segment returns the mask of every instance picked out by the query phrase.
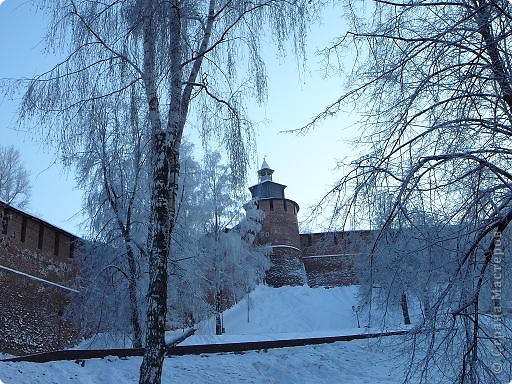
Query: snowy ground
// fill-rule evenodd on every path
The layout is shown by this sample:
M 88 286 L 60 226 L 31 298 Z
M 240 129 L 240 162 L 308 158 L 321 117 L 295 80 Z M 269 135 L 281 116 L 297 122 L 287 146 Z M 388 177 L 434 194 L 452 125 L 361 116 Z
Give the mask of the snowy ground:
M 166 358 L 163 383 L 347 383 L 362 383 L 383 384 L 400 382 L 399 378 L 406 363 L 402 358 L 395 358 L 399 354 L 399 347 L 390 344 L 400 341 L 401 337 L 391 337 L 379 344 L 374 341 L 364 340 L 312 346 L 269 350 L 265 352 L 248 352 L 241 354 L 215 354 Z M 224 326 L 227 334 L 220 337 L 214 335 L 214 321 L 207 321 L 198 325 L 197 333 L 182 344 L 198 344 L 212 342 L 228 342 L 351 334 L 368 331 L 363 327 L 357 329 L 357 320 L 351 306 L 357 305 L 357 287 L 342 287 L 329 289 L 301 287 L 284 287 L 276 289 L 262 286 L 250 294 L 249 302 L 244 300 L 224 314 Z M 71 362 L 58 362 L 42 364 L 26 363 L 0 363 L 0 381 L 5 384 L 18 383 L 44 384 L 53 383 L 137 383 L 141 358 L 119 359 L 113 357 L 86 361 L 84 366 Z M 125 340 L 115 340 L 104 336 L 97 339 L 95 343 L 81 343 L 80 348 L 87 345 L 91 348 L 123 346 Z M 366 324 L 362 313 L 361 326 Z
M 329 288 L 290 287 L 272 288 L 265 286 L 258 286 L 249 296 L 227 311 L 223 315 L 225 334 L 221 336 L 215 336 L 215 320 L 204 321 L 197 325 L 195 334 L 180 345 L 228 342 L 270 340 L 306 337 L 316 337 L 363 333 L 369 330 L 365 328 L 367 316 L 361 313 L 360 318 L 361 329 L 357 327 L 357 317 L 351 306 L 357 305 L 358 286 Z M 125 336 L 120 336 L 101 334 L 89 340 L 84 341 L 78 344 L 75 349 L 116 348 L 130 348 L 131 340 Z M 174 338 L 179 331 L 168 334 L 168 340 Z
M 358 286 L 328 288 L 290 287 L 272 288 L 265 286 L 259 286 L 250 294 L 248 303 L 246 298 L 232 308 L 226 311 L 223 316 L 225 334 L 221 336 L 215 336 L 215 320 L 205 321 L 198 324 L 196 334 L 180 344 L 182 345 L 203 344 L 225 342 L 253 341 L 348 335 L 366 333 L 381 332 L 383 328 L 368 328 L 368 312 L 360 309 L 359 318 L 360 327 L 358 328 L 357 316 L 352 307 L 358 305 Z M 386 330 L 404 329 L 400 315 L 394 322 L 390 322 Z
M 330 288 L 332 289 L 301 287 L 291 287 L 271 288 L 267 286 L 258 286 L 249 296 L 249 305 L 247 302 L 247 298 L 225 312 L 223 317 L 226 334 L 247 334 L 311 332 L 326 330 L 336 330 L 350 328 L 357 328 L 357 322 L 352 306 L 357 304 L 358 286 Z M 208 321 L 199 324 L 197 334 L 213 334 L 215 330 L 215 321 Z
M 333 344 L 270 350 L 266 352 L 249 352 L 242 354 L 223 354 L 175 357 L 164 360 L 163 383 L 223 383 L 278 383 L 282 384 L 293 383 L 333 383 L 356 384 L 368 383 L 377 384 L 398 383 L 397 378 L 401 369 L 396 359 L 389 355 L 389 345 L 385 354 L 381 348 L 367 342 L 360 340 Z M 138 382 L 138 372 L 141 362 L 140 358 L 123 359 L 113 358 L 89 360 L 82 366 L 73 362 L 58 362 L 41 364 L 27 363 L 0 363 L 0 380 L 7 384 L 21 384 L 80 383 L 86 384 L 133 383 Z

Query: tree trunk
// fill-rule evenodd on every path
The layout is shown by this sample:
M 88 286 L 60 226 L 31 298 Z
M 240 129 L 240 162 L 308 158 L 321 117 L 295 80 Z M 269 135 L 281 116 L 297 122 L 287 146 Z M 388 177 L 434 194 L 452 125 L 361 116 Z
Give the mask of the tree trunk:
M 142 329 L 140 321 L 139 312 L 139 308 L 137 296 L 137 270 L 132 247 L 127 243 L 127 256 L 129 271 L 129 295 L 131 316 L 131 320 L 133 332 L 133 348 L 142 348 Z
M 424 306 L 424 317 L 427 318 L 429 317 L 431 309 L 430 297 L 430 293 L 427 288 L 426 290 L 425 288 L 424 294 L 424 298 L 423 302 Z
M 156 54 L 156 36 L 157 32 L 155 16 L 157 9 L 157 2 L 147 1 L 144 11 L 144 83 L 148 107 L 148 113 L 152 131 L 151 146 L 152 189 L 151 200 L 151 231 L 149 235 L 149 276 L 146 345 L 144 356 L 140 371 L 139 384 L 159 384 L 161 380 L 162 368 L 165 351 L 165 327 L 167 312 L 167 278 L 168 258 L 170 254 L 170 239 L 174 225 L 178 187 L 179 165 L 179 151 L 183 126 L 179 126 L 181 115 L 180 97 L 181 93 L 181 26 L 179 4 L 173 6 L 169 26 L 169 38 L 170 76 L 171 76 L 168 121 L 167 128 L 163 130 L 157 87 Z
M 407 297 L 405 292 L 403 292 L 401 296 L 401 305 L 404 322 L 405 325 L 409 325 L 411 324 L 408 306 Z
M 173 227 L 175 210 L 178 166 L 178 157 L 175 155 L 169 159 L 168 154 L 174 150 L 169 150 L 169 139 L 164 132 L 160 132 L 155 140 L 156 152 L 156 160 L 154 169 L 152 201 L 153 229 L 149 260 L 149 277 L 146 342 L 146 348 L 140 374 L 140 384 L 157 384 L 161 382 L 162 366 L 165 353 L 165 327 L 167 311 L 167 277 L 168 258 L 170 251 L 170 236 Z M 169 175 L 173 175 L 171 180 Z
M 247 321 L 249 324 L 250 320 L 250 292 L 247 292 Z
M 219 314 L 217 311 L 216 316 L 216 335 L 222 335 L 222 324 L 220 312 Z
M 216 320 L 216 335 L 222 335 L 223 333 L 223 326 L 221 316 L 222 307 L 221 304 L 221 294 L 222 293 L 218 292 L 215 295 L 215 300 Z

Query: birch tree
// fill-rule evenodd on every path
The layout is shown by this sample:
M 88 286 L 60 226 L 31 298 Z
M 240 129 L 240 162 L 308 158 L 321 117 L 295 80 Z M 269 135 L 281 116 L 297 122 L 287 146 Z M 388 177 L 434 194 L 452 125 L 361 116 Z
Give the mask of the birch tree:
M 148 232 L 147 219 L 143 216 L 148 204 L 149 185 L 144 153 L 145 141 L 135 123 L 130 132 L 120 137 L 119 130 L 114 130 L 107 139 L 105 129 L 98 130 L 99 135 L 94 137 L 87 150 L 66 161 L 76 161 L 78 184 L 85 192 L 84 212 L 89 229 L 88 241 L 76 251 L 76 257 L 80 270 L 77 285 L 81 287 L 80 294 L 74 297 L 66 311 L 66 315 L 94 342 L 96 335 L 101 334 L 101 339 L 108 336 L 117 341 L 131 340 L 133 348 L 141 347 L 142 332 L 145 328 L 144 319 L 139 316 L 144 310 L 144 299 L 147 288 L 147 249 L 145 241 Z M 184 142 L 182 149 L 179 198 L 176 228 L 172 236 L 173 253 L 170 263 L 169 274 L 175 283 L 168 290 L 173 293 L 168 301 L 171 308 L 176 301 L 184 301 L 189 306 L 198 303 L 180 286 L 190 282 L 190 275 L 185 276 L 186 282 L 180 282 L 173 267 L 192 258 L 197 259 L 197 249 L 193 246 L 200 235 L 197 223 L 187 217 L 204 217 L 198 214 L 199 205 L 193 203 L 196 199 L 194 192 L 199 179 L 199 165 L 191 157 L 192 146 Z M 174 318 L 177 312 L 169 312 L 169 323 L 183 325 L 182 318 Z M 131 123 L 115 119 L 103 119 L 105 123 L 109 121 L 120 126 L 130 126 Z M 206 310 L 197 306 L 202 315 L 195 318 L 205 318 Z
M 137 302 L 133 302 L 130 297 L 133 282 L 130 273 L 125 244 L 117 237 L 114 241 L 107 243 L 100 241 L 84 241 L 76 251 L 75 261 L 80 268 L 80 274 L 76 278 L 76 283 L 80 288 L 80 292 L 73 296 L 65 311 L 65 317 L 78 327 L 82 336 L 94 344 L 98 340 L 105 340 L 109 338 L 116 343 L 123 342 L 118 347 L 132 346 L 136 348 L 138 335 L 134 323 L 134 308 L 137 316 L 142 310 L 140 300 L 144 281 L 137 274 L 136 285 L 137 289 L 136 294 Z M 143 328 L 142 322 L 138 325 Z
M 147 221 L 148 167 L 146 154 L 148 145 L 147 135 L 143 120 L 139 115 L 140 102 L 132 91 L 127 101 L 118 97 L 113 100 L 98 100 L 92 103 L 89 135 L 84 145 L 84 150 L 68 156 L 64 161 L 76 165 L 77 185 L 85 191 L 84 211 L 88 218 L 89 226 L 89 236 L 96 242 L 101 241 L 110 245 L 110 251 L 88 252 L 89 258 L 83 261 L 84 272 L 93 266 L 98 269 L 88 275 L 91 277 L 101 271 L 114 279 L 110 273 L 118 274 L 127 279 L 129 289 L 120 292 L 128 292 L 133 345 L 136 349 L 142 347 L 142 323 L 140 317 L 141 284 L 144 288 L 142 271 L 146 269 L 146 242 L 147 232 L 144 225 Z M 96 277 L 88 283 L 95 284 Z M 102 255 L 95 259 L 97 253 Z
M 6 203 L 12 205 L 22 208 L 26 206 L 30 198 L 31 188 L 29 180 L 29 173 L 23 165 L 19 151 L 12 147 L 0 147 L 0 199 Z
M 451 272 L 432 299 L 430 316 L 417 326 L 416 340 L 423 340 L 427 353 L 423 356 L 414 348 L 413 359 L 421 364 L 422 369 L 409 371 L 407 380 L 417 383 L 431 382 L 433 371 L 441 367 L 445 376 L 458 383 L 489 383 L 509 381 L 510 353 L 509 333 L 500 302 L 506 293 L 501 276 L 509 257 L 504 245 L 507 241 L 512 214 L 511 198 L 512 110 L 512 87 L 510 46 L 512 29 L 512 4 L 507 0 L 405 1 L 377 1 L 370 3 L 346 1 L 350 30 L 325 51 L 330 63 L 348 52 L 358 52 L 349 72 L 346 91 L 311 122 L 309 128 L 352 102 L 357 102 L 364 130 L 360 143 L 368 148 L 365 154 L 349 165 L 349 171 L 331 192 L 338 212 L 358 216 L 360 222 L 371 224 L 364 209 L 374 206 L 381 192 L 386 190 L 394 199 L 382 229 L 390 228 L 399 221 L 414 223 L 409 212 L 422 207 L 444 218 L 443 226 L 461 229 L 454 240 L 455 263 L 446 270 Z M 500 290 L 500 296 L 486 293 L 486 285 Z
M 256 96 L 257 100 L 263 101 L 266 88 L 264 64 L 259 52 L 260 40 L 266 24 L 281 48 L 288 37 L 292 38 L 298 52 L 302 51 L 309 9 L 305 1 L 260 0 L 253 2 L 227 0 L 191 1 L 170 1 L 129 0 L 100 2 L 60 0 L 43 2 L 41 6 L 51 14 L 53 21 L 48 34 L 50 48 L 62 49 L 64 58 L 52 68 L 31 81 L 24 96 L 21 111 L 22 118 L 34 118 L 47 129 L 46 136 L 57 143 L 64 154 L 72 154 L 81 148 L 91 126 L 90 119 L 95 119 L 92 107 L 95 101 L 133 92 L 144 97 L 142 113 L 149 126 L 149 159 L 151 178 L 151 192 L 148 215 L 150 232 L 148 236 L 149 278 L 146 344 L 140 379 L 141 383 L 159 383 L 165 350 L 164 333 L 167 303 L 167 260 L 171 252 L 170 241 L 175 225 L 181 142 L 193 103 L 210 123 L 204 137 L 218 137 L 226 145 L 234 177 L 243 180 L 247 163 L 247 140 L 250 136 L 250 125 L 242 103 L 249 96 Z M 239 65 L 245 67 L 251 75 L 247 78 L 238 72 Z

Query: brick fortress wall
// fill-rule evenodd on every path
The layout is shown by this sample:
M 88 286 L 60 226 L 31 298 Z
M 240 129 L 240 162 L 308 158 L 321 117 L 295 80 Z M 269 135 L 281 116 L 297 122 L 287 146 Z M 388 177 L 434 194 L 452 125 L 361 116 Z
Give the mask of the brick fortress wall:
M 304 267 L 300 259 L 301 254 L 297 215 L 299 208 L 298 204 L 291 200 L 282 198 L 269 198 L 265 199 L 260 199 L 257 204 L 258 208 L 265 213 L 265 218 L 262 224 L 262 228 L 257 237 L 257 244 L 268 244 L 273 248 L 270 257 L 273 265 L 266 275 L 266 282 L 270 285 L 276 287 L 287 285 L 301 285 L 306 283 L 306 277 Z
M 294 201 L 287 199 L 269 198 L 258 201 L 257 207 L 265 213 L 265 218 L 262 224 L 262 228 L 257 237 L 257 243 L 264 244 L 270 241 L 271 244 L 276 244 L 292 246 L 300 249 L 300 239 L 298 231 L 298 222 L 297 218 L 298 206 Z
M 356 267 L 359 255 L 367 253 L 374 239 L 374 232 L 367 230 L 355 230 L 355 231 L 300 234 L 300 246 L 302 250 L 302 260 L 304 264 L 310 286 L 339 286 L 357 284 L 357 269 Z
M 29 353 L 59 349 L 67 345 L 76 338 L 77 332 L 62 317 L 63 311 L 68 302 L 70 292 L 34 279 L 0 268 L 0 351 L 12 354 Z M 0 265 L 49 281 L 68 286 L 76 274 L 72 258 L 77 238 L 72 235 L 30 215 L 0 203 Z
M 274 170 L 269 167 L 265 159 L 258 171 L 258 183 L 248 188 L 259 209 L 263 211 L 265 215 L 260 232 L 257 237 L 257 244 L 272 246 L 272 252 L 270 258 L 273 265 L 266 275 L 266 282 L 270 285 L 276 287 L 284 285 L 296 285 L 325 286 L 348 285 L 357 283 L 357 277 L 356 268 L 358 255 L 367 252 L 367 247 L 372 241 L 371 231 L 359 231 L 299 234 L 297 214 L 300 206 L 295 202 L 285 198 L 285 185 L 273 181 Z

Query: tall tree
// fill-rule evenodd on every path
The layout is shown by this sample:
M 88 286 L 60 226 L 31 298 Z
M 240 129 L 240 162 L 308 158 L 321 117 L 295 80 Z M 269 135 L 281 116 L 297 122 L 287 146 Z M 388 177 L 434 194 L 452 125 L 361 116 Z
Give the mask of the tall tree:
M 147 221 L 148 167 L 146 154 L 148 145 L 147 132 L 144 128 L 143 119 L 139 114 L 140 99 L 132 92 L 127 100 L 118 97 L 113 100 L 95 100 L 91 112 L 95 115 L 90 120 L 91 127 L 85 150 L 69 155 L 65 161 L 76 165 L 77 185 L 84 190 L 84 209 L 89 225 L 89 235 L 95 242 L 102 241 L 110 245 L 111 253 L 101 249 L 102 257 L 96 258 L 98 251 L 89 250 L 85 253 L 89 256 L 83 261 L 84 271 L 93 266 L 102 270 L 107 274 L 121 272 L 128 282 L 128 300 L 130 311 L 133 347 L 142 348 L 142 326 L 140 316 L 140 290 L 138 286 L 141 279 L 141 267 L 145 270 L 146 260 L 146 241 L 147 233 L 145 225 Z M 96 277 L 90 283 L 97 284 Z
M 30 198 L 31 187 L 29 180 L 29 173 L 24 166 L 19 151 L 12 146 L 10 147 L 0 147 L 0 199 L 7 203 L 21 208 L 26 206 Z
M 148 144 L 135 124 L 129 132 L 114 131 L 106 138 L 106 129 L 98 129 L 96 140 L 92 140 L 87 150 L 76 154 L 69 161 L 76 162 L 78 183 L 85 193 L 84 210 L 89 228 L 89 239 L 77 251 L 77 260 L 80 266 L 80 274 L 77 278 L 81 293 L 72 300 L 66 315 L 90 335 L 101 333 L 103 339 L 108 333 L 113 340 L 124 340 L 131 339 L 133 347 L 140 347 L 145 320 L 138 315 L 144 311 L 144 299 L 147 288 L 147 245 L 145 241 L 148 231 L 146 214 L 149 194 L 148 173 L 144 148 Z M 197 249 L 193 247 L 200 235 L 198 222 L 204 217 L 196 212 L 202 207 L 194 202 L 203 200 L 193 195 L 199 180 L 199 165 L 190 156 L 192 146 L 184 142 L 182 150 L 179 199 L 176 229 L 172 236 L 173 252 L 169 274 L 174 281 L 169 302 L 171 307 L 175 301 L 183 302 L 187 308 L 194 303 L 187 291 L 182 288 L 174 267 L 191 259 L 197 259 Z M 130 122 L 115 118 L 102 120 L 120 126 L 130 126 Z M 172 324 L 182 325 L 183 317 L 175 318 L 176 312 L 171 312 L 168 317 Z M 197 319 L 205 318 L 203 308 L 197 306 L 201 315 Z M 190 283 L 190 275 L 186 275 L 184 284 Z M 197 220 L 188 220 L 191 215 Z
M 229 0 L 211 0 L 207 1 L 177 0 L 172 1 L 134 0 L 95 2 L 80 0 L 45 1 L 42 6 L 54 17 L 48 36 L 52 47 L 65 47 L 65 58 L 53 68 L 30 82 L 23 100 L 22 118 L 38 117 L 46 125 L 65 153 L 73 153 L 82 147 L 92 125 L 90 119 L 96 119 L 92 106 L 96 100 L 107 99 L 132 92 L 144 96 L 142 113 L 148 121 L 150 142 L 149 159 L 152 184 L 150 202 L 148 246 L 149 260 L 149 281 L 147 319 L 146 350 L 141 369 L 140 383 L 159 383 L 165 350 L 164 333 L 167 303 L 167 261 L 171 251 L 170 241 L 175 225 L 181 143 L 193 99 L 203 102 L 201 112 L 210 122 L 205 137 L 215 133 L 226 144 L 234 177 L 243 181 L 247 161 L 246 140 L 251 132 L 242 102 L 249 95 L 255 95 L 263 102 L 266 85 L 264 64 L 259 52 L 260 39 L 267 24 L 281 46 L 290 35 L 299 51 L 302 47 L 310 7 L 305 0 L 259 0 L 252 2 Z M 248 67 L 251 76 L 245 82 L 235 69 L 240 66 Z
M 203 228 L 202 235 L 199 240 L 199 250 L 201 263 L 198 268 L 202 273 L 205 284 L 201 284 L 209 295 L 209 299 L 213 306 L 216 319 L 216 334 L 223 334 L 222 318 L 222 311 L 249 291 L 258 282 L 263 280 L 264 272 L 270 266 L 263 249 L 252 246 L 253 240 L 249 238 L 248 223 L 252 220 L 257 223 L 259 215 L 263 214 L 249 204 L 247 208 L 247 216 L 244 220 L 240 220 L 240 210 L 242 203 L 233 195 L 232 178 L 227 166 L 220 164 L 220 153 L 215 152 L 205 155 L 202 175 L 198 193 L 202 198 L 202 203 L 199 207 L 202 217 Z M 258 233 L 261 228 L 250 228 Z
M 511 349 L 500 335 L 507 330 L 501 312 L 500 295 L 486 295 L 485 286 L 503 289 L 501 268 L 505 268 L 508 257 L 501 257 L 512 219 L 511 166 L 512 142 L 512 59 L 510 52 L 512 29 L 512 4 L 505 0 L 406 1 L 393 0 L 363 4 L 349 1 L 347 9 L 350 16 L 350 30 L 326 51 L 327 55 L 345 55 L 348 49 L 358 51 L 349 79 L 347 91 L 313 120 L 314 124 L 339 110 L 345 103 L 356 101 L 364 120 L 365 129 L 361 142 L 369 146 L 368 152 L 351 164 L 351 169 L 332 192 L 343 201 L 343 212 L 357 215 L 363 206 L 372 207 L 384 189 L 394 198 L 383 227 L 390 228 L 398 221 L 415 223 L 410 214 L 422 206 L 444 218 L 444 225 L 459 229 L 455 242 L 455 263 L 448 278 L 440 285 L 430 306 L 430 317 L 417 327 L 427 335 L 425 356 L 414 355 L 414 359 L 421 359 L 422 369 L 409 372 L 408 380 L 428 383 L 436 362 L 446 367 L 445 374 L 460 383 L 502 382 L 502 373 L 510 363 Z M 494 296 L 494 309 L 487 311 Z M 359 218 L 367 222 L 368 215 Z M 494 321 L 485 321 L 490 315 Z M 437 242 L 443 235 L 436 235 Z
M 187 191 L 193 189 L 195 193 L 181 191 L 176 228 L 173 234 L 174 257 L 171 261 L 171 273 L 176 283 L 169 287 L 172 326 L 178 327 L 190 326 L 194 323 L 216 315 L 219 324 L 218 331 L 221 332 L 220 321 L 222 311 L 240 299 L 257 284 L 262 281 L 265 271 L 269 266 L 265 248 L 253 245 L 255 234 L 261 229 L 262 212 L 252 205 L 247 206 L 245 218 L 241 212 L 242 202 L 234 192 L 229 167 L 220 163 L 220 154 L 207 152 L 201 165 L 187 162 L 183 165 L 185 172 L 181 185 Z M 193 169 L 193 174 L 188 173 Z

